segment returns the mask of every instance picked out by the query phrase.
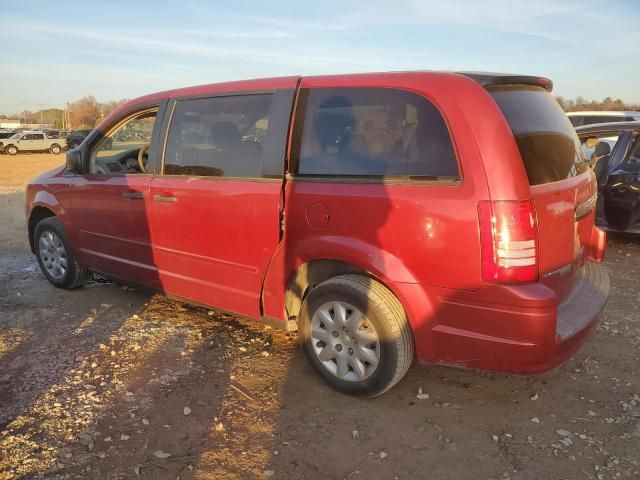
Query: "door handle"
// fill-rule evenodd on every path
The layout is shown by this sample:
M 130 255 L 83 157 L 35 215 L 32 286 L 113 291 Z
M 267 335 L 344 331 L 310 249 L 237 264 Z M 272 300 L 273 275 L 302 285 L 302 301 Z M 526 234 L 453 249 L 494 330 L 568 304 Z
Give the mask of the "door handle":
M 126 191 L 122 193 L 123 197 L 130 200 L 139 200 L 144 199 L 144 192 L 132 191 Z
M 170 203 L 175 203 L 179 200 L 175 197 L 170 195 L 154 195 L 153 198 L 154 201 Z

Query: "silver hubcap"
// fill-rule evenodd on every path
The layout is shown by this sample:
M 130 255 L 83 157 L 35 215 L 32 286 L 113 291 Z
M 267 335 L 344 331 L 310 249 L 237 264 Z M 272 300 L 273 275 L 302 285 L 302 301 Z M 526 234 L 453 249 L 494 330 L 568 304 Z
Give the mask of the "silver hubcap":
M 348 303 L 342 302 L 329 302 L 317 309 L 313 315 L 311 323 L 311 339 L 313 350 L 324 367 L 334 375 L 343 380 L 356 382 L 361 381 L 369 377 L 375 372 L 380 360 L 380 344 L 377 332 L 361 311 Z
M 47 230 L 42 233 L 39 239 L 39 251 L 42 262 L 49 275 L 56 280 L 61 280 L 65 276 L 67 268 L 67 255 L 64 247 L 59 237 L 54 232 Z

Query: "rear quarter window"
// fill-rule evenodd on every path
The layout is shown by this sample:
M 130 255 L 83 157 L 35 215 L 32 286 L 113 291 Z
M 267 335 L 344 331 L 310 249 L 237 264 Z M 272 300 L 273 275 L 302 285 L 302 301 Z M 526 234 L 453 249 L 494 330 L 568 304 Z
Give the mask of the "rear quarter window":
M 588 168 L 580 142 L 573 126 L 558 104 L 548 92 L 541 87 L 518 85 L 488 87 L 489 91 L 502 112 L 510 127 L 519 149 L 528 177 L 530 185 L 546 184 L 567 179 L 585 172 Z
M 366 178 L 399 177 L 422 179 L 459 178 L 459 171 L 453 145 L 445 121 L 436 107 L 422 96 L 398 89 L 349 87 L 345 88 L 316 88 L 302 91 L 299 108 L 302 113 L 297 119 L 294 160 L 297 164 L 297 174 L 304 176 L 362 177 Z

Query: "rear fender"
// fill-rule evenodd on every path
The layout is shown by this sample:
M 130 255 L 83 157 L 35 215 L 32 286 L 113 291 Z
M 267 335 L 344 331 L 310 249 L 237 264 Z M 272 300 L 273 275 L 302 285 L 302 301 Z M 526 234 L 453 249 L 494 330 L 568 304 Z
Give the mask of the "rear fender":
M 292 246 L 288 249 L 286 240 L 281 242 L 273 257 L 264 279 L 261 299 L 264 318 L 273 323 L 283 323 L 283 329 L 289 320 L 286 307 L 286 294 L 289 283 L 301 266 L 316 260 L 331 260 L 340 262 L 345 265 L 346 270 L 339 273 L 363 272 L 377 279 L 393 292 L 403 306 L 413 331 L 419 329 L 423 330 L 430 319 L 423 314 L 433 310 L 432 304 L 423 286 L 418 284 L 414 276 L 398 258 L 376 246 L 352 238 L 336 236 L 324 236 L 311 238 L 298 242 L 291 242 Z M 299 292 L 301 297 L 305 292 Z

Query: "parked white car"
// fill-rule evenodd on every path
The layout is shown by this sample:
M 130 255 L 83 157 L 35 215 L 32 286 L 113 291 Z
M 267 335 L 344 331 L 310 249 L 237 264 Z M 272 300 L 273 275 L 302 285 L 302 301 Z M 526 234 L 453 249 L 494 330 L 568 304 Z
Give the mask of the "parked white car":
M 24 131 L 15 134 L 8 138 L 0 140 L 0 153 L 7 153 L 15 156 L 18 152 L 25 151 L 35 152 L 40 151 L 46 151 L 55 154 L 61 153 L 66 142 L 66 139 L 48 137 L 46 133 L 41 131 Z
M 636 121 L 640 120 L 640 112 L 636 111 L 578 111 L 576 112 L 568 112 L 567 115 L 571 123 L 575 127 L 594 124 L 627 121 Z

